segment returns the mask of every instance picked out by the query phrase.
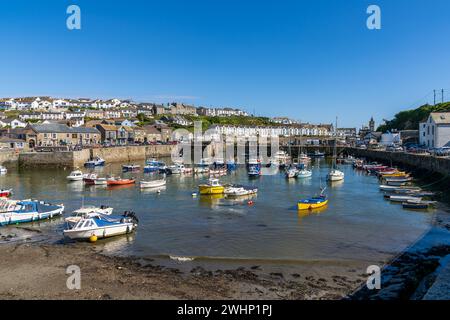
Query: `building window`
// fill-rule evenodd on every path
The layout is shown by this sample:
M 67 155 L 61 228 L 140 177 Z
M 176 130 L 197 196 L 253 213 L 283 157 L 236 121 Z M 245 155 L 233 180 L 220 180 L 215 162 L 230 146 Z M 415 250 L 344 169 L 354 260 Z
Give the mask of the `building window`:
M 435 132 L 434 128 L 435 129 L 434 125 L 432 128 L 432 135 L 434 135 L 434 130 Z

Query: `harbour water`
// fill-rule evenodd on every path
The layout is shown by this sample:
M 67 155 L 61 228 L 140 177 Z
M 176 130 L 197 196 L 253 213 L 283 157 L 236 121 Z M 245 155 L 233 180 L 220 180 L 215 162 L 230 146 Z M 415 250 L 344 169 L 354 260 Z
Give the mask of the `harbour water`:
M 67 214 L 83 205 L 106 205 L 114 207 L 115 213 L 121 213 L 125 210 L 135 211 L 139 219 L 138 231 L 132 235 L 99 241 L 95 246 L 110 254 L 155 257 L 171 257 L 182 261 L 192 259 L 266 261 L 293 263 L 298 262 L 336 260 L 381 261 L 400 252 L 415 242 L 429 229 L 435 211 L 409 211 L 384 199 L 378 188 L 378 180 L 346 165 L 341 167 L 345 174 L 345 181 L 329 185 L 324 181 L 329 168 L 329 161 L 316 159 L 313 163 L 313 174 L 312 178 L 287 180 L 283 173 L 250 179 L 243 167 L 220 179 L 222 183 L 237 183 L 259 187 L 258 196 L 250 198 L 232 200 L 219 196 L 191 196 L 200 183 L 206 181 L 208 176 L 184 175 L 172 175 L 167 177 L 167 186 L 159 192 L 145 190 L 141 191 L 137 185 L 110 188 L 103 186 L 86 186 L 81 182 L 67 182 L 65 178 L 71 170 L 55 169 L 25 169 L 10 167 L 7 175 L 0 176 L 0 187 L 14 189 L 13 199 L 32 198 L 65 204 Z M 326 185 L 330 203 L 320 211 L 306 212 L 297 211 L 296 204 L 299 199 L 317 194 L 322 179 L 322 185 Z M 41 241 L 61 242 L 64 223 L 61 218 L 50 221 L 24 225 L 29 228 L 39 227 Z M 121 174 L 121 164 L 112 164 L 102 168 L 95 169 L 100 175 Z M 121 175 L 147 179 L 156 178 L 155 174 L 145 174 L 141 172 Z M 16 229 L 18 225 L 0 228 L 1 234 Z

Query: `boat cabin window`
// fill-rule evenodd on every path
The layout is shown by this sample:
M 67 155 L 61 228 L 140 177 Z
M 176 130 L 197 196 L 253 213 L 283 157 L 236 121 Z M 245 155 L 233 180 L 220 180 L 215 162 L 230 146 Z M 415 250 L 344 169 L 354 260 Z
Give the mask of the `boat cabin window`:
M 92 222 L 91 220 L 86 220 L 84 223 L 83 227 L 86 228 L 91 227 L 93 223 Z

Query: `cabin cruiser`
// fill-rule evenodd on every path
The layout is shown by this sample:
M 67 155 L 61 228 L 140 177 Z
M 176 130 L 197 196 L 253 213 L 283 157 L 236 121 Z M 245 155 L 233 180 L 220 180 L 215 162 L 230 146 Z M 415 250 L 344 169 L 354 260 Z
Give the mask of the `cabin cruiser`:
M 256 194 L 258 192 L 258 188 L 254 187 L 248 187 L 236 185 L 231 185 L 224 188 L 224 194 L 230 197 L 234 197 L 250 195 Z
M 122 165 L 122 170 L 125 171 L 136 171 L 140 170 L 140 165 L 134 164 L 130 164 L 126 165 Z
M 111 215 L 113 211 L 113 207 L 102 206 L 98 207 L 92 206 L 84 206 L 72 212 L 71 216 L 65 218 L 65 223 L 66 221 L 71 228 L 73 226 L 83 218 L 90 216 L 101 214 L 104 215 Z
M 331 169 L 327 175 L 327 180 L 330 181 L 339 181 L 343 180 L 345 175 L 344 174 L 343 172 L 337 169 Z
M 24 200 L 18 201 L 10 200 L 8 207 L 0 213 L 0 225 L 4 225 L 22 223 L 30 222 L 52 218 L 62 214 L 64 210 L 64 205 L 54 205 L 46 203 L 42 201 L 32 200 Z
M 199 190 L 200 194 L 223 194 L 224 192 L 224 186 L 222 186 L 219 182 L 219 180 L 214 178 L 210 178 L 208 181 L 208 183 L 199 185 Z
M 74 226 L 63 231 L 64 236 L 76 240 L 87 240 L 94 236 L 99 239 L 109 237 L 131 233 L 137 228 L 138 220 L 133 212 L 126 212 L 121 216 L 110 216 L 99 214 L 85 217 L 79 220 Z
M 162 169 L 166 169 L 166 166 L 164 162 L 158 161 L 155 159 L 151 159 L 146 161 L 146 165 L 144 167 L 144 172 L 148 173 L 149 172 L 154 172 L 159 171 Z
M 83 180 L 84 175 L 82 171 L 78 170 L 75 170 L 73 171 L 65 178 L 69 181 L 79 181 Z

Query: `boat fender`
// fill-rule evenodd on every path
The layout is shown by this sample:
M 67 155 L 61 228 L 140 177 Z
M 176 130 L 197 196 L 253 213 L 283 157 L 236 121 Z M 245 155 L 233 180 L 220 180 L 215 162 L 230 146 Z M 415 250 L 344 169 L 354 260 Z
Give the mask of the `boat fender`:
M 93 243 L 97 241 L 98 239 L 96 235 L 94 234 L 92 234 L 89 239 L 90 242 Z
M 251 200 L 250 199 L 247 203 L 249 204 L 247 205 L 252 205 L 255 203 Z

